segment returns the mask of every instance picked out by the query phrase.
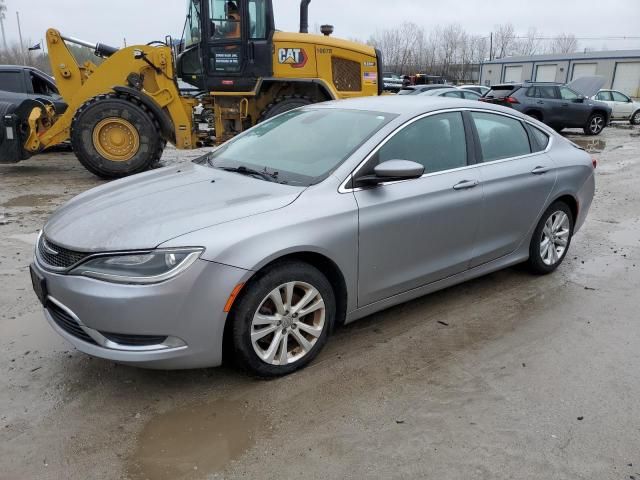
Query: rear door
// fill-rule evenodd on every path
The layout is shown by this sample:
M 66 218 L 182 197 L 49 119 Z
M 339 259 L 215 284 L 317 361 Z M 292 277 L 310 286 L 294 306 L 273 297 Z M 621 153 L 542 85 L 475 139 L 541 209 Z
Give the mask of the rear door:
M 475 111 L 470 113 L 482 156 L 481 173 L 484 197 L 482 220 L 479 225 L 472 267 L 497 259 L 515 251 L 535 225 L 555 184 L 557 173 L 552 159 L 544 153 L 549 141 L 548 135 L 533 126 L 531 131 L 521 120 L 505 115 Z
M 464 271 L 472 259 L 477 228 L 481 220 L 482 204 L 482 188 L 479 182 L 479 166 L 468 166 L 473 150 L 466 136 L 462 112 L 448 112 L 425 116 L 409 123 L 379 147 L 356 176 L 370 174 L 377 164 L 387 160 L 400 159 L 416 161 L 425 165 L 425 175 L 418 179 L 382 184 L 373 187 L 356 189 L 354 193 L 359 209 L 359 260 L 358 305 L 363 306 Z

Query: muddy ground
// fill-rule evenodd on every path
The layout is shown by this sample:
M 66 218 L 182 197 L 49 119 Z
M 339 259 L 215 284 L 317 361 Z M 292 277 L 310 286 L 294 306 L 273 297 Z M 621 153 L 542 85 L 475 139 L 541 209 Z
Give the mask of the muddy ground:
M 0 169 L 0 479 L 139 479 L 282 478 L 587 479 L 640 479 L 640 128 L 608 128 L 595 140 L 577 134 L 569 136 L 587 145 L 598 159 L 597 196 L 585 227 L 576 237 L 564 265 L 553 275 L 537 278 L 515 267 L 382 312 L 339 330 L 309 369 L 279 380 L 258 381 L 226 368 L 177 372 L 145 371 L 89 357 L 74 350 L 49 328 L 31 288 L 27 269 L 37 231 L 54 208 L 76 194 L 101 183 L 79 165 L 71 153 L 53 153 Z M 197 154 L 183 155 L 169 149 L 164 163 L 184 161 Z

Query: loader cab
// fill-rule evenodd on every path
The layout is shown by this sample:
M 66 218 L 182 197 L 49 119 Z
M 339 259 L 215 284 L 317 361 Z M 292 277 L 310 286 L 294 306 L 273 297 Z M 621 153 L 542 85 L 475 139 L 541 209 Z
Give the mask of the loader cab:
M 273 36 L 275 30 L 272 0 L 189 0 L 185 28 L 183 49 L 178 59 L 178 75 L 186 82 L 206 91 L 250 91 L 255 87 L 258 78 L 272 76 L 273 72 L 272 58 Z

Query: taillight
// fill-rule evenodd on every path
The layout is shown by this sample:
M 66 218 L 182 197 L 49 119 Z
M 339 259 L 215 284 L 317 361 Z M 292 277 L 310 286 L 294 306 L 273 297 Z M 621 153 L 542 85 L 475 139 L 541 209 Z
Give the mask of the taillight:
M 595 170 L 597 167 L 597 159 L 594 157 L 592 157 L 592 165 Z
M 509 96 L 504 98 L 504 101 L 511 104 L 518 104 L 520 103 L 516 98 Z

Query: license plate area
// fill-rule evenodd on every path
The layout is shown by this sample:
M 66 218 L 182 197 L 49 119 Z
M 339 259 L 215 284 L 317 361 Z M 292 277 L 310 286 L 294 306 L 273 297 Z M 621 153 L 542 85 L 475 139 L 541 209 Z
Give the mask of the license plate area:
M 48 295 L 47 288 L 46 279 L 41 275 L 30 265 L 30 274 L 32 282 L 33 289 L 37 297 L 44 306 Z

